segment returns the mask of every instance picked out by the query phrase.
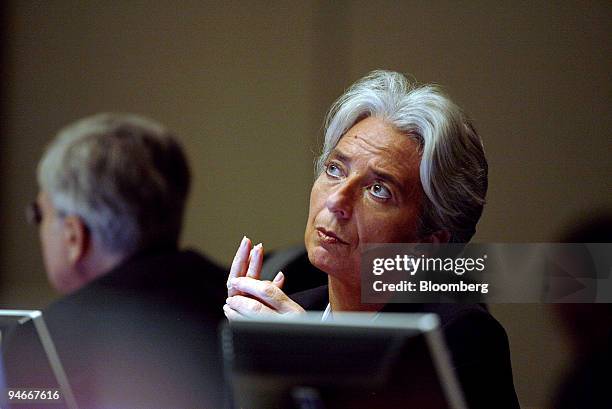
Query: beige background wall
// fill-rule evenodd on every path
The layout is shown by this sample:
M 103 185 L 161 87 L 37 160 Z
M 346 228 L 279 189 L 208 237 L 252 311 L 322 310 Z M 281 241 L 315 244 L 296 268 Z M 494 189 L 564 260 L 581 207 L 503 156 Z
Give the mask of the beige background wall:
M 373 68 L 387 68 L 413 74 L 419 81 L 440 83 L 473 118 L 484 140 L 490 165 L 490 199 L 477 234 L 477 241 L 554 241 L 567 223 L 596 209 L 612 208 L 610 114 L 612 55 L 610 47 L 612 8 L 609 2 L 540 2 L 495 4 L 489 1 L 451 2 L 312 1 L 308 2 L 90 2 L 74 1 L 4 2 L 1 136 L 0 141 L 0 304 L 12 307 L 41 307 L 55 299 L 45 280 L 35 228 L 23 223 L 23 206 L 36 195 L 35 166 L 44 146 L 58 128 L 75 119 L 98 111 L 129 111 L 148 115 L 166 124 L 182 138 L 192 163 L 194 181 L 182 243 L 199 248 L 226 265 L 243 233 L 273 249 L 302 241 L 313 162 L 324 112 L 347 85 Z M 546 305 L 498 305 L 491 308 L 507 329 L 511 342 L 517 389 L 524 407 L 543 407 L 568 353 Z

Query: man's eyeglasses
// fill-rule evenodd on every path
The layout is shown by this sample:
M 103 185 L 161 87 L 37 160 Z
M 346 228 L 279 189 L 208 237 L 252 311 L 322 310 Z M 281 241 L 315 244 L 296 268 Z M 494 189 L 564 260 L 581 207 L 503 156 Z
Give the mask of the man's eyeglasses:
M 28 223 L 34 225 L 38 225 L 41 223 L 42 219 L 42 213 L 40 207 L 36 201 L 34 201 L 27 205 L 27 206 L 25 210 L 26 212 L 26 219 Z

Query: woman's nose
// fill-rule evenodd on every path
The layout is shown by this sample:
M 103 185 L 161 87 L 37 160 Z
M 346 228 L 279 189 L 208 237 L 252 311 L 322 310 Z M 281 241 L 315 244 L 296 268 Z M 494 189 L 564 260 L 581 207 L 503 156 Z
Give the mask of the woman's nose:
M 337 188 L 333 190 L 328 197 L 325 204 L 329 211 L 341 220 L 345 220 L 350 219 L 353 211 L 357 185 L 355 181 L 347 180 L 335 187 Z

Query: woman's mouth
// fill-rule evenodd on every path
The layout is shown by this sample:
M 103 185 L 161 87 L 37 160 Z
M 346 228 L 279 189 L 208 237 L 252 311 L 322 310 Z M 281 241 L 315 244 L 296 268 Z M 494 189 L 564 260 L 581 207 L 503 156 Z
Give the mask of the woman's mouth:
M 319 228 L 316 228 L 317 233 L 321 241 L 328 244 L 348 244 L 347 242 L 343 240 L 337 235 L 333 232 L 325 229 L 321 227 L 317 227 Z

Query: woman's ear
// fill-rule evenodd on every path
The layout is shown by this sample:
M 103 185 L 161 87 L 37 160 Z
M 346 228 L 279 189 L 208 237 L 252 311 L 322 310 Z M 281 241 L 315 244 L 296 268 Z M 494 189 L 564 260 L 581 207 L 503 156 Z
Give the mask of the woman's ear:
M 423 242 L 430 243 L 435 245 L 440 244 L 445 244 L 449 242 L 451 237 L 451 233 L 446 230 L 439 230 L 433 233 L 432 233 L 424 238 Z
M 65 217 L 63 221 L 63 238 L 66 246 L 68 259 L 71 266 L 75 266 L 84 258 L 88 251 L 91 244 L 89 230 L 81 218 L 77 216 L 71 215 Z

